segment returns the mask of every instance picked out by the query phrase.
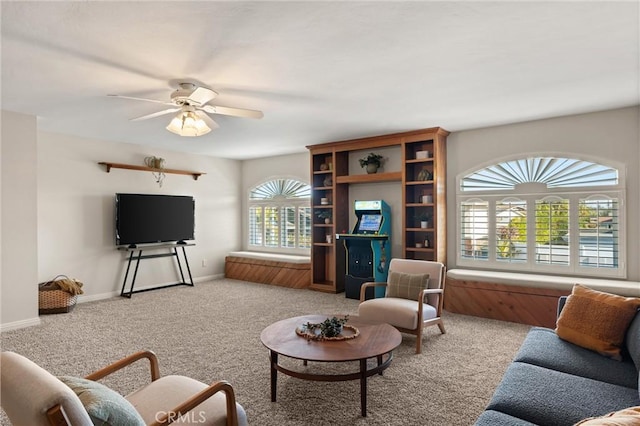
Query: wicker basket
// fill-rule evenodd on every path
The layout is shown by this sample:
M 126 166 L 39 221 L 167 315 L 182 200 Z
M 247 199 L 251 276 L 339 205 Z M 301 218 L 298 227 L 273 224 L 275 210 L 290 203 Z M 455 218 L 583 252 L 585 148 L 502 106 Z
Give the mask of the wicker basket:
M 56 283 L 57 278 L 66 278 L 66 276 L 58 276 L 53 280 L 39 284 L 38 298 L 39 304 L 39 315 L 47 314 L 68 313 L 73 309 L 77 301 L 78 295 L 73 295 L 60 289 Z

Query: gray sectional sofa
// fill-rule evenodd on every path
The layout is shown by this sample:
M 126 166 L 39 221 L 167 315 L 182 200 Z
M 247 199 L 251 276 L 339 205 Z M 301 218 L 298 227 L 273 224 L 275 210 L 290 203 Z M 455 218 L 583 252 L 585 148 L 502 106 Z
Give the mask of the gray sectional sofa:
M 640 362 L 640 313 L 638 313 L 627 330 L 622 362 L 614 360 L 560 339 L 552 329 L 535 327 L 530 330 L 514 360 L 505 373 L 488 406 L 476 421 L 477 426 L 507 426 L 543 425 L 554 426 L 573 425 L 588 417 L 600 416 L 632 406 L 640 406 L 639 376 Z M 560 310 L 564 302 L 563 298 L 560 303 Z

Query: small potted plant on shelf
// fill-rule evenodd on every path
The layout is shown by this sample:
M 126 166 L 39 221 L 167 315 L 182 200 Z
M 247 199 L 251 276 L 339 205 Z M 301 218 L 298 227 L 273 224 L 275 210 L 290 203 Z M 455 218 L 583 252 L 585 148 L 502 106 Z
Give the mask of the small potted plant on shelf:
M 382 164 L 384 157 L 378 154 L 370 153 L 367 157 L 359 160 L 360 166 L 366 169 L 367 173 L 370 174 L 376 173 L 378 169 Z
M 320 219 L 324 220 L 325 225 L 326 224 L 330 224 L 331 222 L 331 217 L 332 215 L 330 211 L 326 210 L 319 210 L 315 212 L 315 215 Z
M 420 228 L 427 228 L 429 227 L 429 223 L 431 219 L 431 214 L 427 212 L 421 212 L 415 216 L 418 221 L 419 219 L 420 223 Z

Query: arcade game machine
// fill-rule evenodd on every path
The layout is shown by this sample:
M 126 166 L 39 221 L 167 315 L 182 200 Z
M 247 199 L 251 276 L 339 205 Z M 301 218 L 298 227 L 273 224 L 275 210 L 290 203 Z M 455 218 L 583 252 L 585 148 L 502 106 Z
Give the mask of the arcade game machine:
M 360 288 L 364 282 L 386 282 L 388 274 L 388 264 L 387 259 L 391 259 L 391 211 L 389 205 L 382 200 L 372 200 L 370 201 L 354 201 L 354 212 L 357 217 L 357 221 L 351 234 L 337 234 L 335 238 L 343 241 L 347 254 L 347 262 L 345 280 L 345 297 L 355 299 L 360 299 Z M 374 289 L 367 289 L 366 298 L 383 297 L 385 291 L 384 287 Z

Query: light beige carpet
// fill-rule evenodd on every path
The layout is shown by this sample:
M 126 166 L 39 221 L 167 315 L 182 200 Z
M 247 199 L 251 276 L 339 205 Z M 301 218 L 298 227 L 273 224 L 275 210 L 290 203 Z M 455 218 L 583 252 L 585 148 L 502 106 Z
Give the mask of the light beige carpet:
M 487 404 L 502 375 L 522 342 L 529 326 L 446 313 L 444 317 L 447 334 L 441 335 L 437 327 L 427 327 L 421 355 L 415 355 L 415 336 L 405 335 L 391 365 L 382 376 L 377 375 L 368 379 L 368 417 L 360 417 L 359 383 L 355 381 L 329 383 L 304 381 L 279 374 L 277 403 L 270 402 L 269 367 L 268 352 L 259 339 L 262 329 L 279 319 L 312 313 L 325 314 L 357 314 L 357 302 L 344 296 L 223 279 L 186 287 L 169 288 L 134 295 L 131 300 L 119 298 L 80 304 L 71 313 L 43 316 L 40 326 L 2 333 L 1 348 L 21 353 L 56 375 L 85 375 L 126 355 L 142 349 L 149 349 L 158 353 L 162 374 L 183 374 L 205 382 L 224 379 L 233 383 L 238 401 L 246 408 L 250 425 L 471 425 Z M 125 394 L 148 379 L 147 365 L 139 365 L 102 382 Z M 309 368 L 358 370 L 357 363 L 338 365 L 309 363 Z M 0 413 L 1 424 L 10 424 L 4 414 Z M 301 364 L 290 360 L 288 366 Z

